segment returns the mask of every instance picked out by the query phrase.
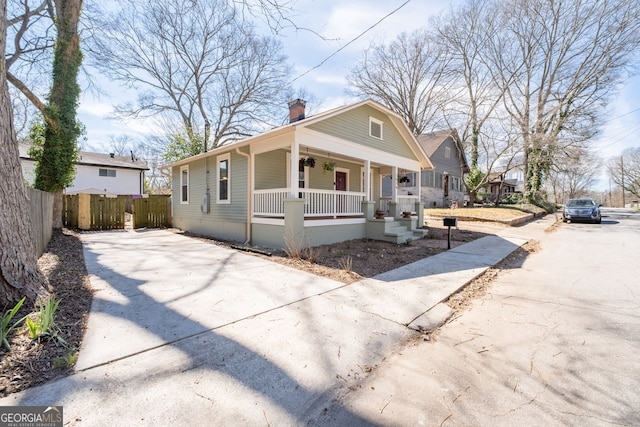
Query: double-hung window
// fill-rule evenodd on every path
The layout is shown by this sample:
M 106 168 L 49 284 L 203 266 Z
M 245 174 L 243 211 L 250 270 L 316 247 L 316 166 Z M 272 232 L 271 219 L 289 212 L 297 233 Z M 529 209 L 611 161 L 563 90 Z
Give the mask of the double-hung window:
M 186 166 L 181 166 L 180 171 L 180 197 L 181 204 L 189 204 L 189 165 L 184 165 Z
M 217 157 L 217 181 L 218 185 L 217 194 L 217 203 L 223 204 L 227 204 L 231 203 L 230 195 L 231 189 L 230 154 L 225 154 Z

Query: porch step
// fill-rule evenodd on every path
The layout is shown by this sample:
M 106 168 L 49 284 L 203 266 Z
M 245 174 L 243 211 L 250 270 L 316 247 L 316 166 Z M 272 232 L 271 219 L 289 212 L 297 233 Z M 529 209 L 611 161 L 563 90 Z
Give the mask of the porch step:
M 385 227 L 385 231 L 383 239 L 392 243 L 401 244 L 422 238 L 428 233 L 426 229 L 415 230 L 411 230 L 405 225 L 397 221 L 393 221 L 393 222 Z
M 413 232 L 417 239 L 424 238 L 428 233 L 428 229 L 424 228 L 422 229 L 417 229 L 413 230 Z

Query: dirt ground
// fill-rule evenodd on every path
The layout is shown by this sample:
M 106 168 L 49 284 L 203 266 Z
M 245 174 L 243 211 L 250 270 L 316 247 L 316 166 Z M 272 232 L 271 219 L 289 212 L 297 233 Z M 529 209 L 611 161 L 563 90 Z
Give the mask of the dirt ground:
M 374 276 L 447 250 L 448 244 L 448 229 L 441 225 L 442 220 L 432 220 L 427 236 L 423 239 L 415 240 L 408 244 L 396 244 L 366 239 L 354 240 L 312 248 L 310 253 L 305 253 L 304 259 L 297 259 L 289 257 L 284 251 L 276 251 L 269 259 L 276 262 L 323 276 L 348 284 Z M 476 222 L 459 222 L 459 229 L 451 228 L 451 244 L 452 248 L 493 233 L 504 226 L 496 224 L 489 225 Z
M 92 301 L 92 293 L 86 268 L 79 233 L 66 229 L 55 232 L 46 252 L 40 257 L 39 266 L 49 280 L 55 297 L 61 301 L 56 317 L 53 336 L 34 341 L 28 337 L 24 325 L 10 337 L 11 351 L 0 348 L 0 396 L 4 396 L 72 373 L 85 328 Z M 277 252 L 267 259 L 347 283 L 358 281 L 447 250 L 447 229 L 443 227 L 441 219 L 429 219 L 429 231 L 426 237 L 408 244 L 394 244 L 363 239 L 314 248 L 307 259 L 291 259 L 283 252 Z M 452 229 L 451 243 L 453 247 L 496 232 L 506 226 L 500 224 L 460 221 L 458 229 Z M 477 289 L 458 297 L 460 305 L 481 291 Z M 14 319 L 19 319 L 34 309 L 24 307 Z M 230 242 L 215 242 L 220 245 L 231 246 Z M 490 275 L 483 285 L 488 287 Z

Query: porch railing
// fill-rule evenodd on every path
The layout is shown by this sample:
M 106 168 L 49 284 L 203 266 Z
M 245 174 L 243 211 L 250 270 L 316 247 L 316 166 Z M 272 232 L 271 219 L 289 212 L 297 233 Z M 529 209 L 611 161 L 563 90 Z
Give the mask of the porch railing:
M 298 190 L 300 195 L 304 200 L 304 213 L 305 217 L 350 216 L 358 216 L 363 215 L 361 204 L 365 197 L 365 193 L 311 189 L 306 189 L 302 188 Z M 272 217 L 280 217 L 284 216 L 284 200 L 289 198 L 289 189 L 278 189 L 258 190 L 254 191 L 254 203 L 253 207 L 254 215 Z
M 415 204 L 418 200 L 419 196 L 415 195 L 398 195 L 397 198 L 400 208 L 400 213 L 405 211 L 410 212 L 415 212 Z M 389 212 L 389 204 L 393 199 L 390 197 L 380 197 L 380 208 L 382 211 Z

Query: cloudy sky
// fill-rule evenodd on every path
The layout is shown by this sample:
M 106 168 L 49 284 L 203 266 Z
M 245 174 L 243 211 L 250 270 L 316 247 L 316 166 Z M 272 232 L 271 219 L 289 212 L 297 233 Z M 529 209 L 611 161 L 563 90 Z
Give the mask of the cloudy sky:
M 295 87 L 304 87 L 323 103 L 314 111 L 321 111 L 351 102 L 347 92 L 346 76 L 371 42 L 388 42 L 404 31 L 409 32 L 427 25 L 428 18 L 462 2 L 462 0 L 359 0 L 298 0 L 295 4 L 296 13 L 294 20 L 299 27 L 312 30 L 323 36 L 325 40 L 309 31 L 284 30 L 279 36 L 286 54 L 294 67 Z M 603 158 L 619 155 L 626 148 L 639 145 L 636 135 L 640 132 L 640 77 L 628 80 L 620 89 L 620 93 L 610 107 L 607 125 L 594 147 Z M 80 105 L 80 120 L 87 125 L 88 145 L 95 149 L 101 146 L 108 150 L 109 135 L 129 134 L 136 136 L 148 131 L 150 126 L 142 122 L 120 123 L 103 119 L 108 115 L 117 99 L 111 100 L 104 97 L 98 100 L 87 94 Z M 117 94 L 123 91 L 116 86 L 110 87 L 110 82 L 104 82 L 107 93 Z M 344 48 L 332 58 L 326 59 L 340 48 Z M 356 40 L 351 41 L 373 26 L 370 30 Z

